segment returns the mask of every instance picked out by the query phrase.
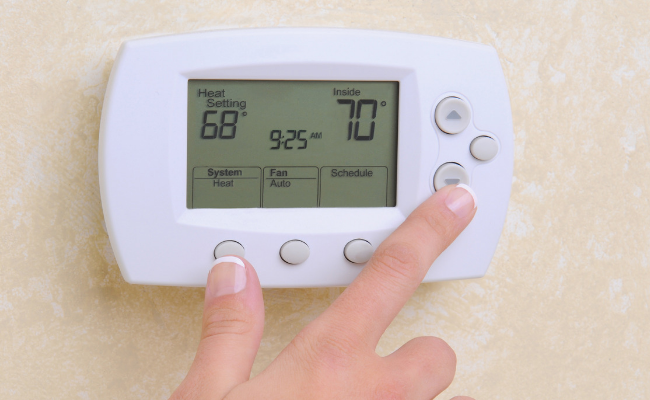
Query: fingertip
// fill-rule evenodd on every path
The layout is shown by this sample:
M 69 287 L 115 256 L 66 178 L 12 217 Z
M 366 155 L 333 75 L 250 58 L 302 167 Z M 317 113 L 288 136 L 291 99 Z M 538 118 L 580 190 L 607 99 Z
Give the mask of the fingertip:
M 200 388 L 195 389 L 206 396 L 221 398 L 233 387 L 249 379 L 252 366 L 261 341 L 264 324 L 264 306 L 260 283 L 254 268 L 247 260 L 238 256 L 228 255 L 215 259 L 207 278 L 201 338 L 195 360 L 186 380 L 188 385 L 198 380 Z M 215 378 L 207 382 L 199 378 L 207 374 Z
M 219 257 L 215 260 L 208 276 L 206 287 L 206 298 L 216 298 L 227 295 L 239 293 L 247 287 L 247 269 L 243 261 L 234 256 Z
M 448 209 L 454 213 L 458 217 L 462 219 L 470 215 L 477 207 L 477 197 L 473 190 L 468 186 L 464 184 L 458 184 L 448 192 L 444 202 Z
M 465 184 L 461 183 L 456 186 L 461 188 L 464 189 L 469 192 L 473 199 L 474 204 L 474 208 L 477 208 L 478 202 L 476 194 L 472 188 Z
M 212 263 L 212 267 L 208 273 L 208 281 L 206 287 L 209 286 L 210 281 L 210 277 L 214 271 L 218 270 L 221 264 L 228 264 L 228 263 L 237 265 L 241 267 L 245 270 L 248 283 L 249 279 L 253 286 L 260 286 L 259 279 L 255 269 L 249 261 L 242 257 L 237 255 L 226 255 L 215 259 Z
M 214 307 L 219 307 L 218 303 L 230 299 L 229 295 L 234 295 L 237 297 L 227 301 L 234 301 L 239 302 L 244 305 L 256 315 L 255 319 L 264 322 L 264 303 L 259 278 L 252 264 L 242 257 L 234 255 L 227 255 L 213 260 L 213 265 L 208 275 L 205 293 L 205 303 L 204 308 L 207 310 Z

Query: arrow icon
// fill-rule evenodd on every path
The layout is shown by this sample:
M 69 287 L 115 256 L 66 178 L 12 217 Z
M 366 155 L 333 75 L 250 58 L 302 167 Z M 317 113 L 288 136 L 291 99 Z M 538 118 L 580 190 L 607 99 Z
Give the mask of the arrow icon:
M 454 119 L 458 120 L 461 119 L 461 116 L 454 110 L 448 114 L 446 118 L 447 120 Z

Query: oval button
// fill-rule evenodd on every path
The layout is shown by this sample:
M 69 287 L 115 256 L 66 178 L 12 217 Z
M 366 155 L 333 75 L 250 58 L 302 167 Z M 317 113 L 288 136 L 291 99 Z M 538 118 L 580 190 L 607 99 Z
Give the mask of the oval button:
M 443 164 L 439 167 L 434 176 L 433 184 L 436 191 L 441 189 L 443 187 L 452 184 L 457 184 L 461 183 L 469 185 L 469 177 L 466 170 L 460 165 L 456 163 L 451 162 Z
M 292 240 L 283 244 L 280 250 L 280 256 L 286 263 L 294 265 L 299 264 L 307 260 L 309 256 L 310 252 L 309 246 L 305 242 L 298 240 Z
M 366 263 L 370 259 L 374 252 L 374 248 L 371 243 L 365 240 L 361 239 L 356 239 L 347 243 L 344 249 L 344 255 L 348 261 L 357 264 L 361 264 Z
M 245 250 L 243 246 L 237 241 L 228 240 L 220 243 L 215 247 L 214 251 L 214 255 L 215 259 L 228 255 L 233 255 L 241 257 L 245 257 Z
M 497 142 L 493 139 L 487 136 L 479 136 L 472 141 L 470 145 L 470 152 L 474 158 L 483 161 L 488 161 L 495 157 L 498 152 L 498 146 Z

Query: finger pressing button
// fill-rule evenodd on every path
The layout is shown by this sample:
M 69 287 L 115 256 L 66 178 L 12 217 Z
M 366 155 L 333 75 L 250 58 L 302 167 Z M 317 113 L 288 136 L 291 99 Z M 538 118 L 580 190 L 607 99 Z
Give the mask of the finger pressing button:
M 293 264 L 294 265 L 299 264 L 307 260 L 309 256 L 310 252 L 309 246 L 305 242 L 298 240 L 292 240 L 283 244 L 280 250 L 280 255 L 283 261 L 289 264 Z

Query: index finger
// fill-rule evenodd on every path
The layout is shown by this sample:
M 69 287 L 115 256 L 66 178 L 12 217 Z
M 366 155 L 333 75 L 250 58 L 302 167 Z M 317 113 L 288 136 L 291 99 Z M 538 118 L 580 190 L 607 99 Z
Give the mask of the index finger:
M 382 243 L 364 269 L 355 280 L 319 318 L 319 323 L 334 328 L 336 332 L 342 332 L 340 327 L 345 326 L 346 330 L 341 334 L 352 335 L 346 339 L 354 341 L 359 340 L 375 348 L 382 334 L 417 288 L 435 259 L 444 251 L 471 221 L 476 211 L 476 196 L 469 186 L 461 184 L 454 186 L 447 186 L 437 192 L 414 210 L 401 226 Z

